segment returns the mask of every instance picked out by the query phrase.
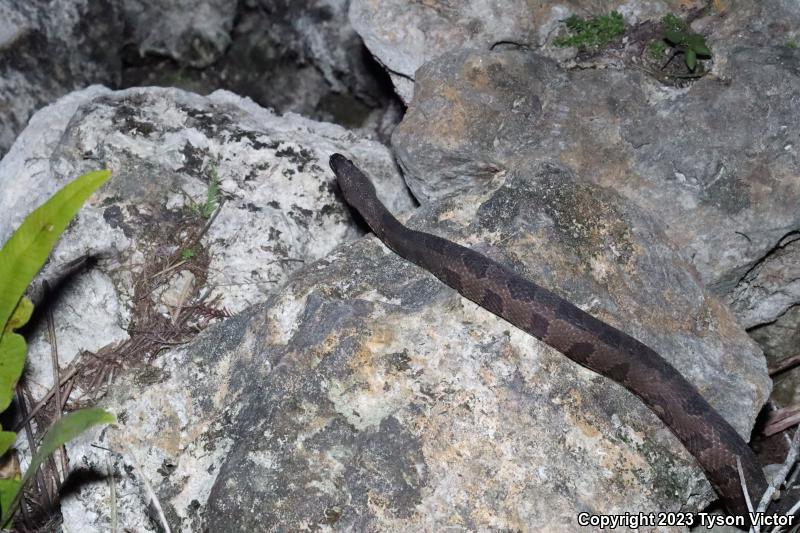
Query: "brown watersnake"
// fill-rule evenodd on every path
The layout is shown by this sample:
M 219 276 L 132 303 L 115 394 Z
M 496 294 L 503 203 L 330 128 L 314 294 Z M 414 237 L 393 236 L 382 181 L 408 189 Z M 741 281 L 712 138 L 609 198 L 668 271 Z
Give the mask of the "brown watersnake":
M 381 203 L 371 182 L 352 162 L 340 154 L 333 154 L 329 160 L 346 201 L 355 208 L 379 239 L 397 254 L 428 271 L 467 298 L 559 351 L 577 363 L 618 383 L 637 396 L 661 419 L 699 463 L 724 505 L 732 514 L 743 515 L 748 512 L 737 468 L 737 459 L 741 464 L 751 500 L 756 506 L 766 487 L 765 477 L 752 450 L 732 427 L 670 363 L 646 345 L 616 328 L 596 318 L 548 290 L 520 276 L 493 260 L 477 252 L 431 234 L 411 229 L 399 222 Z

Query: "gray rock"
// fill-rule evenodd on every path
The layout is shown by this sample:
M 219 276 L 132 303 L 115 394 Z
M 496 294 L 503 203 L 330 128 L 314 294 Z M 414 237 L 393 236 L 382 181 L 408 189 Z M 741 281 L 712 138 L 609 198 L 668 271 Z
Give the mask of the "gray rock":
M 137 47 L 140 55 L 151 54 L 167 56 L 174 59 L 180 64 L 200 68 L 206 67 L 220 58 L 232 40 L 230 35 L 237 9 L 237 0 L 126 0 L 119 3 L 124 15 L 131 38 Z
M 710 41 L 714 43 L 714 53 L 725 56 L 727 50 L 743 45 L 758 47 L 797 46 L 800 38 L 800 9 L 794 0 L 772 0 L 768 3 L 745 0 L 734 0 L 725 3 L 721 12 L 702 17 L 692 23 L 692 30 L 708 35 Z
M 649 18 L 657 19 L 668 12 L 676 12 L 687 3 L 676 0 L 649 0 L 645 2 L 626 2 L 618 0 L 603 2 L 600 9 L 596 3 L 580 0 L 533 2 L 515 0 L 499 3 L 489 0 L 472 0 L 457 2 L 421 2 L 405 0 L 352 0 L 349 15 L 352 25 L 362 38 L 372 54 L 389 72 L 397 92 L 406 103 L 410 103 L 414 90 L 415 71 L 425 63 L 447 52 L 465 48 L 472 48 L 489 51 L 496 46 L 513 45 L 536 50 L 552 40 L 565 19 L 574 14 L 584 16 L 618 10 L 630 24 Z M 547 53 L 557 56 L 563 55 L 560 50 L 550 48 Z
M 299 5 L 281 0 L 242 2 L 231 0 L 160 0 L 156 2 L 137 0 L 59 0 L 52 2 L 7 1 L 0 3 L 0 157 L 7 150 L 35 111 L 69 92 L 95 83 L 115 87 L 152 85 L 173 86 L 205 94 L 222 87 L 282 112 L 295 111 L 320 120 L 340 123 L 386 139 L 399 118 L 388 81 L 380 74 L 347 20 L 347 0 L 317 0 Z
M 762 348 L 770 366 L 782 359 L 799 355 L 800 339 L 800 306 L 794 306 L 778 317 L 773 322 L 753 328 L 748 332 L 751 336 Z M 773 377 L 774 381 L 774 388 L 771 398 L 778 407 L 785 407 L 800 402 L 800 373 L 795 370 L 786 371 Z
M 379 176 L 379 188 L 400 212 L 412 205 L 387 149 L 378 143 L 360 139 L 339 126 L 314 122 L 292 114 L 280 117 L 224 90 L 205 98 L 173 89 L 137 89 L 115 92 L 96 86 L 70 95 L 37 113 L 0 165 L 0 213 L 0 243 L 5 241 L 26 215 L 68 181 L 89 170 L 108 167 L 114 175 L 95 200 L 83 208 L 54 251 L 42 275 L 46 279 L 63 264 L 89 254 L 100 259 L 97 269 L 64 290 L 54 312 L 61 364 L 66 366 L 83 350 L 95 350 L 129 340 L 128 330 L 173 327 L 181 310 L 200 304 L 209 319 L 217 319 L 260 301 L 299 266 L 324 256 L 336 245 L 359 235 L 351 223 L 349 212 L 339 201 L 327 159 L 334 150 L 348 152 Z M 29 382 L 37 398 L 52 385 L 49 343 L 45 332 L 31 339 Z M 219 189 L 214 205 L 205 208 L 213 177 L 218 177 Z M 222 205 L 214 219 L 209 218 L 218 202 Z M 161 280 L 145 291 L 150 279 Z
M 300 529 L 415 531 L 449 528 L 575 531 L 575 513 L 692 509 L 708 501 L 709 489 L 693 460 L 649 409 L 621 387 L 585 369 L 470 302 L 369 237 L 337 248 L 328 256 L 301 269 L 263 303 L 210 328 L 186 347 L 168 352 L 156 364 L 156 385 L 130 375 L 105 403 L 122 417 L 121 428 L 86 436 L 70 447 L 70 456 L 82 465 L 116 469 L 119 523 L 144 528 L 146 521 L 133 476 L 122 475 L 130 460 L 88 445 L 96 439 L 106 448 L 121 450 L 126 442 L 156 490 L 174 529 L 224 531 Z M 721 303 L 706 291 L 654 222 L 615 193 L 578 180 L 562 167 L 526 161 L 492 183 L 491 192 L 472 192 L 433 203 L 416 213 L 409 224 L 472 245 L 653 346 L 674 363 L 745 436 L 770 387 L 760 352 Z M 93 524 L 81 523 L 82 531 L 94 531 L 109 520 L 105 483 L 84 488 L 65 505 L 88 505 Z
M 784 47 L 759 49 L 740 47 L 731 51 L 725 63 L 726 79 L 707 76 L 685 89 L 665 88 L 639 70 L 596 70 L 560 71 L 553 62 L 532 53 L 461 51 L 444 55 L 418 70 L 415 98 L 392 140 L 411 189 L 422 202 L 487 181 L 498 171 L 511 167 L 518 158 L 535 156 L 560 160 L 596 183 L 616 189 L 662 221 L 666 231 L 717 294 L 732 295 L 743 276 L 790 233 L 800 228 L 799 140 L 793 125 L 800 123 L 800 113 L 795 103 L 800 96 L 800 51 Z M 798 299 L 769 297 L 769 316 L 775 316 Z M 771 290 L 783 290 L 795 275 L 788 269 L 770 283 Z M 749 326 L 759 317 L 742 317 Z
M 235 24 L 232 29 L 225 18 L 213 17 L 211 22 L 222 32 L 223 21 L 226 29 L 222 34 L 229 43 L 215 55 L 215 62 L 202 69 L 188 67 L 186 56 L 192 53 L 193 34 L 183 35 L 184 25 L 200 23 L 187 18 L 172 29 L 159 24 L 152 28 L 145 15 L 160 13 L 154 9 L 127 11 L 131 24 L 162 39 L 180 40 L 186 52 L 156 56 L 152 52 L 145 57 L 131 57 L 124 73 L 124 86 L 157 85 L 175 86 L 203 94 L 222 88 L 253 99 L 261 105 L 281 112 L 292 111 L 319 120 L 334 122 L 353 128 L 364 127 L 388 139 L 386 132 L 400 119 L 389 113 L 389 124 L 380 124 L 394 99 L 389 82 L 364 49 L 363 44 L 347 20 L 348 0 L 317 0 L 298 3 L 285 0 L 255 0 L 235 3 Z M 168 13 L 184 12 L 183 0 L 168 2 Z
M 73 90 L 81 89 L 92 83 L 119 84 L 121 64 L 116 49 L 108 44 L 117 41 L 122 33 L 123 26 L 119 11 L 112 0 L 56 0 L 44 3 L 21 0 L 4 0 L 0 5 L 0 157 L 7 151 L 34 111 Z
M 777 246 L 754 265 L 738 281 L 733 291 L 726 299 L 734 312 L 745 327 L 752 327 L 771 323 L 800 302 L 800 233 L 794 232 L 789 234 L 780 241 Z

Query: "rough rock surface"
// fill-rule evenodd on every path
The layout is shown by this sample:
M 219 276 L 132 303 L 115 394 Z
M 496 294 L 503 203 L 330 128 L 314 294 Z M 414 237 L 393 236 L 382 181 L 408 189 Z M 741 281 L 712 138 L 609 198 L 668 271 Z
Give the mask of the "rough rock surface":
M 663 87 L 640 71 L 598 70 L 561 71 L 552 62 L 533 53 L 514 51 L 495 52 L 461 51 L 443 55 L 418 71 L 415 96 L 404 119 L 393 135 L 394 146 L 412 192 L 423 201 L 488 180 L 497 170 L 508 168 L 517 158 L 535 156 L 560 160 L 596 183 L 614 188 L 662 220 L 666 231 L 700 272 L 702 279 L 721 295 L 737 294 L 740 314 L 747 325 L 773 319 L 800 297 L 790 284 L 797 274 L 785 269 L 769 282 L 754 280 L 758 288 L 777 293 L 747 296 L 746 275 L 760 261 L 800 227 L 800 175 L 799 136 L 794 124 L 800 123 L 800 51 L 788 47 L 758 48 L 740 47 L 728 55 L 724 78 L 708 76 L 681 90 Z M 787 263 L 798 255 L 786 246 Z M 783 297 L 776 294 L 788 286 L 791 292 Z
M 123 26 L 119 11 L 112 0 L 55 0 L 45 3 L 26 0 L 4 0 L 0 5 L 0 157 L 7 151 L 34 111 L 71 91 L 93 83 L 114 84 L 119 82 L 121 65 L 116 49 L 107 45 L 120 37 Z
M 772 322 L 749 330 L 749 334 L 762 348 L 769 364 L 771 365 L 782 359 L 795 356 L 800 354 L 800 305 L 795 305 Z M 780 408 L 800 402 L 800 374 L 796 371 L 788 371 L 774 377 L 774 389 L 771 398 Z
M 629 26 L 659 19 L 667 13 L 683 15 L 690 10 L 704 10 L 710 14 L 693 20 L 692 30 L 708 35 L 717 61 L 726 55 L 726 49 L 747 43 L 753 46 L 777 46 L 796 42 L 799 37 L 800 10 L 794 0 L 777 0 L 769 3 L 735 0 L 728 2 L 714 2 L 712 10 L 707 10 L 708 3 L 700 1 L 653 0 L 640 2 L 611 1 L 600 4 L 584 0 L 530 2 L 514 0 L 500 4 L 486 0 L 474 0 L 455 2 L 437 0 L 422 2 L 406 0 L 353 0 L 350 7 L 350 21 L 374 56 L 387 69 L 398 93 L 406 103 L 410 103 L 414 89 L 415 71 L 425 63 L 447 52 L 465 48 L 488 50 L 505 46 L 524 47 L 555 59 L 570 61 L 578 54 L 576 49 L 561 49 L 552 45 L 564 22 L 571 14 L 587 17 L 615 10 L 621 13 Z
M 278 116 L 224 90 L 205 97 L 172 89 L 136 89 L 114 92 L 97 86 L 69 96 L 37 113 L 0 165 L 0 213 L 0 242 L 4 242 L 23 217 L 71 179 L 87 171 L 107 166 L 114 174 L 96 201 L 82 210 L 53 253 L 44 274 L 87 253 L 99 257 L 98 269 L 68 288 L 55 312 L 61 364 L 66 365 L 83 349 L 92 350 L 129 338 L 125 331 L 143 322 L 136 310 L 142 300 L 151 300 L 157 314 L 175 323 L 176 313 L 201 297 L 229 315 L 261 300 L 303 263 L 324 256 L 339 243 L 357 237 L 349 212 L 338 200 L 333 177 L 325 162 L 332 151 L 346 151 L 372 170 L 391 203 L 401 212 L 412 204 L 387 150 L 378 143 L 361 140 L 339 126 L 314 122 L 295 115 Z M 29 381 L 38 395 L 53 383 L 47 336 L 32 339 Z M 142 290 L 147 278 L 163 279 L 149 291 Z M 219 189 L 211 205 L 206 205 L 215 180 Z M 209 217 L 221 202 L 217 216 Z
M 772 323 L 793 307 L 800 304 L 800 232 L 796 231 L 788 234 L 771 250 L 755 264 L 739 279 L 733 292 L 727 299 L 730 306 L 745 328 Z
M 795 208 L 799 187 L 797 122 L 800 5 L 786 0 L 766 4 L 743 1 L 720 3 L 692 20 L 692 30 L 704 34 L 713 52 L 713 74 L 681 90 L 667 88 L 634 67 L 638 57 L 607 63 L 600 58 L 581 61 L 581 69 L 564 73 L 542 56 L 554 58 L 574 67 L 575 49 L 563 50 L 551 46 L 561 21 L 571 14 L 589 15 L 597 7 L 585 2 L 514 3 L 501 9 L 480 0 L 461 3 L 353 0 L 349 18 L 377 59 L 389 70 L 398 91 L 408 103 L 414 91 L 421 94 L 413 102 L 394 143 L 413 190 L 423 201 L 490 174 L 519 153 L 556 157 L 596 182 L 616 188 L 655 214 L 664 215 L 668 233 L 685 249 L 707 283 L 733 307 L 747 328 L 771 322 L 800 300 L 793 273 L 772 268 L 770 279 L 756 279 L 773 252 L 780 249 L 782 264 L 800 262 L 795 249 L 784 250 L 784 244 L 800 226 Z M 647 2 L 634 4 L 603 4 L 603 12 L 617 8 L 630 26 L 629 38 L 636 40 L 635 25 L 700 4 Z M 503 67 L 465 63 L 457 50 L 472 47 L 474 61 L 490 57 L 488 49 L 521 46 L 528 61 L 505 60 Z
M 348 0 L 317 0 L 301 3 L 285 0 L 259 0 L 235 3 L 235 24 L 222 33 L 228 45 L 215 56 L 216 62 L 203 69 L 188 68 L 184 53 L 165 51 L 163 58 L 152 53 L 157 51 L 139 45 L 136 54 L 125 54 L 129 62 L 124 74 L 123 85 L 171 85 L 204 94 L 221 87 L 253 99 L 263 107 L 271 107 L 281 112 L 293 111 L 318 120 L 331 121 L 351 127 L 366 126 L 379 132 L 388 126 L 380 123 L 393 97 L 389 82 L 365 50 L 361 41 L 347 21 Z M 196 36 L 182 33 L 184 23 L 170 27 L 156 26 L 161 39 L 179 42 L 181 47 L 190 51 Z M 145 13 L 160 13 L 149 8 L 141 13 L 127 9 L 130 24 L 150 32 Z M 182 1 L 164 0 L 169 6 L 168 13 L 183 12 Z M 223 20 L 217 17 L 207 22 L 222 31 Z M 139 52 L 151 52 L 141 58 Z M 195 19 L 186 19 L 194 25 Z
M 721 52 L 744 44 L 761 47 L 784 46 L 794 44 L 800 36 L 800 6 L 792 0 L 773 0 L 768 3 L 745 0 L 730 0 L 732 1 L 716 4 L 723 8 L 722 12 L 700 18 L 692 24 L 693 30 L 710 35 L 710 41 L 714 43 L 714 52 Z
M 160 0 L 156 2 L 136 0 L 58 0 L 50 2 L 7 0 L 0 3 L 0 156 L 6 152 L 33 112 L 71 91 L 97 83 L 116 88 L 147 85 L 174 86 L 204 94 L 223 87 L 281 112 L 294 111 L 316 119 L 357 127 L 385 138 L 399 119 L 400 104 L 395 105 L 390 83 L 375 64 L 347 20 L 348 0 L 317 0 L 300 4 L 283 0 L 265 0 L 242 2 L 231 0 Z
M 420 2 L 409 0 L 352 0 L 349 15 L 352 25 L 375 57 L 389 72 L 397 92 L 406 103 L 410 103 L 414 90 L 415 71 L 423 64 L 447 52 L 464 48 L 487 50 L 507 44 L 537 49 L 552 39 L 563 20 L 574 14 L 585 16 L 589 13 L 617 10 L 631 23 L 650 18 L 656 19 L 668 12 L 695 6 L 700 2 L 673 0 L 649 0 L 644 2 L 608 1 L 598 5 L 582 0 L 532 2 L 524 0 L 513 0 L 499 3 L 492 0 L 473 0 L 459 1 L 437 0 Z
M 125 0 L 118 4 L 124 14 L 130 39 L 134 42 L 140 55 L 153 54 L 171 57 L 181 64 L 199 68 L 206 67 L 220 58 L 230 43 L 230 35 L 237 10 L 238 0 Z
M 265 302 L 212 327 L 187 346 L 167 353 L 145 377 L 130 376 L 105 403 L 123 419 L 120 429 L 87 436 L 69 448 L 72 459 L 103 471 L 110 460 L 118 476 L 118 513 L 122 524 L 145 528 L 147 523 L 132 476 L 122 475 L 130 461 L 88 445 L 96 438 L 112 451 L 129 447 L 156 490 L 174 528 L 185 530 L 246 531 L 310 529 L 404 531 L 439 530 L 446 528 L 575 531 L 575 513 L 691 508 L 708 501 L 708 487 L 690 455 L 648 409 L 621 387 L 585 369 L 470 302 L 369 237 L 337 248 L 331 255 L 303 268 Z M 492 192 L 466 194 L 433 204 L 415 215 L 410 223 L 478 248 L 653 346 L 683 371 L 744 436 L 770 388 L 761 354 L 723 305 L 705 290 L 653 221 L 616 194 L 579 180 L 561 167 L 531 162 L 497 178 Z M 109 521 L 105 482 L 87 486 L 67 505 L 67 516 L 80 516 L 72 505 L 89 505 L 93 524 L 81 523 L 82 531 L 97 530 Z

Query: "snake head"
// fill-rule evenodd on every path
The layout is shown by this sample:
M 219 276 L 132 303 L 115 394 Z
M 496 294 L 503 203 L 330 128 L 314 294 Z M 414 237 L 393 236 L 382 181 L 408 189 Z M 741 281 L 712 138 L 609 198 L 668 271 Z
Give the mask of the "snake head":
M 384 236 L 388 230 L 393 228 L 396 233 L 406 230 L 391 214 L 381 202 L 372 183 L 366 175 L 354 165 L 354 163 L 339 153 L 334 153 L 330 158 L 329 163 L 337 178 L 339 186 L 347 202 L 359 213 L 374 232 L 380 237 Z
M 359 211 L 365 206 L 373 205 L 377 199 L 375 189 L 369 178 L 348 159 L 340 153 L 334 153 L 330 158 L 329 162 L 330 166 L 337 178 L 339 186 L 347 202 Z

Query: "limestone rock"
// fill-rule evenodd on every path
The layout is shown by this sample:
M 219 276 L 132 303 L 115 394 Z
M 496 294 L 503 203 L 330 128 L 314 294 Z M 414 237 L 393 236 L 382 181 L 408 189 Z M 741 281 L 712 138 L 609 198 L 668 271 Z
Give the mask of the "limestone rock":
M 96 259 L 96 265 L 64 287 L 53 310 L 60 363 L 65 368 L 83 350 L 96 351 L 122 344 L 133 350 L 136 365 L 154 355 L 159 342 L 137 345 L 137 335 L 162 340 L 182 329 L 187 331 L 171 340 L 181 341 L 206 325 L 262 300 L 300 266 L 324 256 L 339 243 L 359 236 L 346 207 L 341 204 L 327 158 L 332 151 L 347 151 L 379 177 L 379 187 L 398 211 L 412 205 L 387 149 L 378 143 L 362 140 L 338 126 L 311 121 L 295 115 L 278 116 L 224 90 L 206 98 L 174 89 L 135 89 L 116 92 L 96 86 L 70 95 L 38 112 L 0 164 L 0 242 L 4 242 L 25 216 L 70 180 L 87 171 L 107 167 L 114 173 L 109 183 L 80 212 L 57 245 L 40 278 L 45 280 L 63 265 L 88 255 Z M 36 399 L 52 386 L 50 343 L 46 330 L 35 334 L 30 343 L 28 381 Z M 180 302 L 167 309 L 159 298 L 173 284 L 172 274 L 195 278 L 174 297 Z M 176 327 L 180 313 L 188 322 Z M 87 380 L 80 389 L 85 394 L 90 387 Z
M 468 301 L 423 270 L 394 255 L 372 236 L 341 246 L 325 258 L 304 267 L 264 302 L 210 328 L 191 344 L 167 353 L 157 364 L 157 384 L 145 384 L 132 375 L 105 405 L 124 416 L 120 429 L 103 431 L 100 445 L 118 451 L 124 441 L 135 450 L 174 527 L 186 530 L 261 531 L 275 529 L 308 529 L 404 531 L 440 530 L 446 527 L 574 531 L 576 513 L 695 509 L 709 500 L 708 486 L 693 459 L 649 410 L 623 388 L 587 370 Z M 770 389 L 761 354 L 724 306 L 705 290 L 653 221 L 615 193 L 581 181 L 561 167 L 531 161 L 499 177 L 484 193 L 473 192 L 436 202 L 417 212 L 408 223 L 473 246 L 653 346 L 682 371 L 744 436 Z M 113 463 L 120 474 L 130 462 L 88 445 L 96 436 L 87 436 L 70 448 L 72 457 L 88 467 Z M 119 474 L 120 518 L 124 524 L 146 524 L 133 479 Z M 79 492 L 76 500 L 91 508 L 101 524 L 109 518 L 102 484 Z
M 613 188 L 661 220 L 666 232 L 714 291 L 725 298 L 747 291 L 745 274 L 800 226 L 800 159 L 796 153 L 800 144 L 794 124 L 800 123 L 800 113 L 795 103 L 800 96 L 800 52 L 790 48 L 751 48 L 742 46 L 731 51 L 725 67 L 727 79 L 707 76 L 685 89 L 666 88 L 637 70 L 581 70 L 564 72 L 548 59 L 526 52 L 457 51 L 430 62 L 418 71 L 415 97 L 404 119 L 393 134 L 393 143 L 411 189 L 422 202 L 488 181 L 494 173 L 512 167 L 518 159 L 533 157 L 560 160 L 594 183 Z M 790 268 L 760 286 L 773 293 L 753 296 L 771 309 L 758 317 L 741 315 L 748 327 L 776 316 L 798 301 L 796 290 L 782 298 L 777 295 L 795 277 Z
M 414 92 L 415 71 L 421 66 L 445 53 L 464 48 L 473 48 L 486 51 L 507 45 L 537 50 L 551 40 L 565 19 L 574 14 L 584 16 L 618 10 L 630 23 L 659 18 L 668 12 L 678 12 L 680 8 L 694 7 L 695 2 L 682 2 L 675 0 L 653 0 L 633 3 L 616 0 L 604 2 L 601 9 L 595 4 L 581 0 L 530 2 L 523 0 L 513 0 L 500 3 L 489 0 L 470 0 L 455 2 L 437 0 L 422 2 L 406 0 L 352 0 L 349 15 L 352 26 L 361 36 L 370 51 L 389 73 L 399 95 L 408 105 Z M 551 48 L 548 53 L 558 56 L 561 51 Z
M 126 0 L 119 5 L 128 24 L 131 38 L 141 55 L 154 54 L 171 57 L 181 64 L 199 68 L 205 67 L 219 59 L 231 42 L 231 32 L 237 8 L 237 0 Z
M 108 45 L 122 34 L 123 23 L 120 12 L 113 0 L 56 0 L 49 2 L 31 2 L 27 0 L 4 0 L 0 5 L 0 156 L 5 154 L 34 112 L 73 90 L 81 89 L 93 83 L 110 84 L 119 83 L 121 63 L 115 48 Z

